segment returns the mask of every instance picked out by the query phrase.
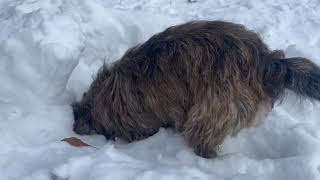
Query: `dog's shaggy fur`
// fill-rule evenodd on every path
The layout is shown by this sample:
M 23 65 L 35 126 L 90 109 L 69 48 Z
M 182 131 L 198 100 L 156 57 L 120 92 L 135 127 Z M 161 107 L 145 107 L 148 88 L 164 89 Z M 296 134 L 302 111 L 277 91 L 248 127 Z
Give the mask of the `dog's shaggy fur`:
M 313 98 L 320 99 L 320 69 L 308 59 L 302 58 L 285 58 L 283 52 L 278 50 L 272 51 L 266 46 L 256 33 L 248 30 L 241 25 L 218 21 L 197 21 L 171 27 L 152 37 L 144 43 L 128 50 L 123 57 L 110 68 L 103 66 L 81 101 L 73 104 L 74 118 L 75 118 L 74 131 L 80 134 L 102 134 L 108 139 L 119 137 L 130 141 L 142 139 L 152 135 L 158 131 L 160 127 L 170 127 L 182 133 L 185 139 L 194 149 L 197 154 L 203 157 L 212 157 L 216 155 L 215 151 L 227 135 L 233 135 L 243 128 L 253 126 L 271 110 L 275 101 L 281 97 L 286 89 L 292 90 L 300 95 Z

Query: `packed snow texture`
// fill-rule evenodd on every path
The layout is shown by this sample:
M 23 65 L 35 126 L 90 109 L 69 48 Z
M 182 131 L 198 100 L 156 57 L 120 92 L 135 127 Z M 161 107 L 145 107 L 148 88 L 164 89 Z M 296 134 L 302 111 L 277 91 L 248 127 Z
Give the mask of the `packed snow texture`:
M 90 84 L 100 66 L 105 62 L 109 64 L 118 59 L 129 47 L 147 40 L 152 34 L 159 32 L 172 25 L 195 19 L 216 20 L 226 20 L 243 24 L 259 33 L 268 45 L 273 49 L 283 49 L 288 56 L 301 56 L 309 58 L 320 64 L 320 0 L 271 0 L 267 1 L 245 0 L 200 0 L 188 4 L 186 0 L 51 0 L 1 0 L 0 5 L 0 121 L 0 180 L 15 179 L 35 180 L 58 179 L 62 180 L 115 179 L 119 180 L 132 179 L 146 180 L 157 179 L 175 180 L 180 179 L 186 180 L 190 179 L 275 180 L 295 179 L 320 180 L 320 104 L 307 101 L 300 101 L 290 93 L 281 105 L 278 105 L 260 127 L 242 130 L 237 136 L 228 138 L 221 146 L 218 158 L 206 159 L 196 156 L 180 135 L 170 130 L 162 129 L 152 137 L 129 144 L 120 140 L 107 141 L 101 136 L 78 136 L 72 131 L 73 117 L 70 104 L 73 100 L 79 100 Z M 60 140 L 72 136 L 76 136 L 94 147 L 73 148 Z

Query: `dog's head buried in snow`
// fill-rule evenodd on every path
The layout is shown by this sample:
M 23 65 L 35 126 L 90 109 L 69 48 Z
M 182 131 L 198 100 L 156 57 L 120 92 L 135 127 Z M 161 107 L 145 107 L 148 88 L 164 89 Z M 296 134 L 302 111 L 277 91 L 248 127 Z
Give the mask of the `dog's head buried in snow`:
M 81 101 L 73 104 L 73 108 L 75 120 L 74 131 L 80 134 L 102 134 L 108 139 L 119 137 L 129 141 L 138 140 L 152 135 L 158 131 L 160 127 L 169 127 L 181 132 L 185 139 L 198 155 L 205 157 L 216 157 L 216 149 L 226 136 L 236 134 L 240 129 L 253 126 L 271 110 L 274 102 L 281 98 L 284 93 L 285 89 L 289 89 L 301 96 L 320 99 L 320 69 L 308 59 L 298 57 L 294 58 L 285 58 L 284 53 L 279 50 L 271 51 L 257 34 L 240 25 L 227 22 L 215 21 L 197 21 L 171 27 L 160 33 L 153 36 L 144 43 L 128 50 L 121 59 L 113 64 L 110 68 L 103 66 Z

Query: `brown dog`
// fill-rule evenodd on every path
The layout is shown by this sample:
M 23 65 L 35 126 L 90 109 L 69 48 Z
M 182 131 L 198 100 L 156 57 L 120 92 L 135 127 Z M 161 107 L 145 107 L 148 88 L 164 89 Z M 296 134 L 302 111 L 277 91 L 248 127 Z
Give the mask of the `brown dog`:
M 172 27 L 152 37 L 144 43 L 128 50 L 123 57 L 110 68 L 103 66 L 81 101 L 73 104 L 74 118 L 75 118 L 74 131 L 80 134 L 90 134 L 94 133 L 103 134 L 107 139 L 118 137 L 131 141 L 148 137 L 157 132 L 160 127 L 169 127 L 181 132 L 187 141 L 194 149 L 197 154 L 203 157 L 214 157 L 217 147 L 227 135 L 233 135 L 243 128 L 253 126 L 271 110 L 274 102 L 284 94 L 285 89 L 289 89 L 302 96 L 320 99 L 320 69 L 308 59 L 302 58 L 284 58 L 283 51 L 270 51 L 257 34 L 246 29 L 241 25 L 218 21 L 196 21 Z

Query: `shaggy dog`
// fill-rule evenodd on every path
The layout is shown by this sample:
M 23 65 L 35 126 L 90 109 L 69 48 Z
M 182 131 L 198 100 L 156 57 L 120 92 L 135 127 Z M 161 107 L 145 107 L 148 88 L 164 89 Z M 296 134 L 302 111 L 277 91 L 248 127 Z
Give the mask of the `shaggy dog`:
M 153 36 L 144 43 L 128 50 L 121 59 L 113 64 L 110 68 L 103 66 L 81 101 L 72 105 L 75 119 L 74 132 L 81 134 L 102 134 L 108 139 L 119 137 L 129 141 L 137 140 L 148 137 L 154 134 L 162 127 L 169 127 L 181 132 L 185 139 L 198 155 L 205 157 L 215 157 L 217 148 L 227 135 L 233 135 L 243 128 L 255 126 L 272 108 L 275 101 L 282 97 L 286 88 L 302 96 L 320 99 L 320 68 L 307 59 L 298 57 L 292 58 L 285 58 L 284 53 L 279 50 L 271 51 L 258 35 L 241 25 L 227 22 L 215 21 L 195 21 L 171 27 L 160 33 Z

